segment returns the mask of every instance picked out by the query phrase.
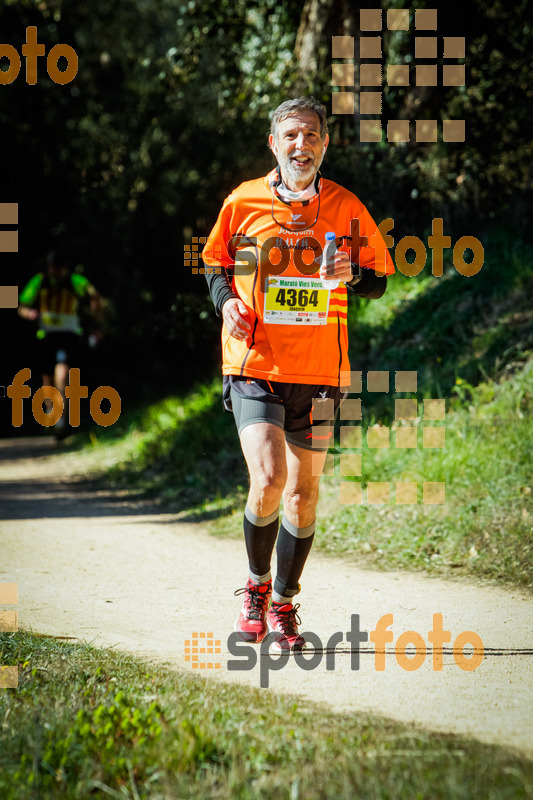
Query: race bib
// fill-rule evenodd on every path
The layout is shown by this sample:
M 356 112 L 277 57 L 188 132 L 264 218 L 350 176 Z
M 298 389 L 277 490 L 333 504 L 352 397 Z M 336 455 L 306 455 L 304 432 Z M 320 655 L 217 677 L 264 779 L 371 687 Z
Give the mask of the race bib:
M 325 325 L 327 321 L 329 302 L 331 292 L 323 287 L 322 281 L 310 278 L 287 278 L 272 276 L 268 279 L 268 290 L 265 294 L 264 309 L 264 323 L 276 324 Z
M 50 332 L 54 331 L 69 332 L 78 332 L 80 327 L 78 318 L 76 314 L 72 314 L 42 310 L 39 322 L 39 326 L 45 330 Z
M 58 313 L 54 313 L 49 311 L 43 311 L 41 314 L 41 321 L 44 326 L 49 329 L 56 328 L 60 328 L 62 323 L 62 315 Z

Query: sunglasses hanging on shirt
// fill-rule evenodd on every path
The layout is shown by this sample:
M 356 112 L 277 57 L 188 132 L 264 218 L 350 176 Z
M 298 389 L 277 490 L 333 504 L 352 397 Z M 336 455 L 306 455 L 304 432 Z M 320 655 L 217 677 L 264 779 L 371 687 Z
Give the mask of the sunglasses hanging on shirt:
M 320 211 L 320 172 L 317 173 L 315 181 L 315 187 L 318 198 L 316 216 L 312 215 L 308 218 L 308 213 L 311 203 L 310 201 L 304 201 L 303 205 L 295 207 L 284 201 L 277 192 L 277 188 L 282 181 L 279 166 L 277 169 L 278 179 L 272 186 L 272 194 L 271 215 L 275 223 L 281 227 L 292 232 L 310 229 L 315 225 L 318 220 Z M 274 204 L 275 199 L 284 207 L 282 212 L 278 208 L 275 213 Z M 285 217 L 284 221 L 280 217 Z

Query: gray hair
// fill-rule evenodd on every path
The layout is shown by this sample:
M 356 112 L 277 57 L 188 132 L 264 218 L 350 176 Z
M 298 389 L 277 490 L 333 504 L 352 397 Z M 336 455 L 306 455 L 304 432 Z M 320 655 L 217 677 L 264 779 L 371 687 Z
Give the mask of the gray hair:
M 320 124 L 320 135 L 322 140 L 324 140 L 328 132 L 327 120 L 326 116 L 327 112 L 325 107 L 312 96 L 305 97 L 305 96 L 285 101 L 279 105 L 274 112 L 271 122 L 271 127 L 270 131 L 275 141 L 277 134 L 277 130 L 279 123 L 288 117 L 294 116 L 294 114 L 302 112 L 309 112 L 314 113 L 318 116 Z

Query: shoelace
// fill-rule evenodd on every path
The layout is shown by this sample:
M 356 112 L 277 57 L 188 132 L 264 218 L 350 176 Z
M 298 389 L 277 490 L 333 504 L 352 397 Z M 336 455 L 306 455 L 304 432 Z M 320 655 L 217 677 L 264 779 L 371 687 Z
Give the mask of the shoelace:
M 291 606 L 289 610 L 280 610 L 277 608 L 271 606 L 271 612 L 273 611 L 279 621 L 283 635 L 288 636 L 293 636 L 298 635 L 297 626 L 301 624 L 301 620 L 297 612 L 301 604 L 296 604 L 295 606 Z
M 244 587 L 235 591 L 233 595 L 238 596 L 244 593 L 248 593 L 249 597 L 249 606 L 247 613 L 248 618 L 258 620 L 262 620 L 264 613 L 264 607 L 267 601 L 268 596 L 268 592 L 260 592 L 258 587 L 251 586 L 247 587 Z

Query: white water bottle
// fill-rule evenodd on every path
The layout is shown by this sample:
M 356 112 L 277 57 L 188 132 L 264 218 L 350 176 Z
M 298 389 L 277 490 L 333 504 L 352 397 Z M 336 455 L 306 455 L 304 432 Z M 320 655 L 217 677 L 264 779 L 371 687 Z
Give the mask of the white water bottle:
M 326 268 L 326 273 L 330 274 L 334 273 L 335 256 L 337 249 L 335 241 L 337 235 L 333 232 L 328 232 L 325 236 L 325 245 L 322 258 L 322 266 Z M 339 285 L 341 281 L 339 280 L 322 280 L 322 285 L 325 289 L 332 290 L 336 289 Z

